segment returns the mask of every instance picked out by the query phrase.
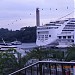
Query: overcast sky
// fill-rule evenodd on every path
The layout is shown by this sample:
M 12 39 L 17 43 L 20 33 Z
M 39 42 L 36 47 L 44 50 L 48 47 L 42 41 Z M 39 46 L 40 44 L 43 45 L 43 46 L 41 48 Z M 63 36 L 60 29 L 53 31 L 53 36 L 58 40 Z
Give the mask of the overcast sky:
M 14 30 L 19 29 L 26 26 L 34 26 L 36 25 L 36 21 L 35 16 L 36 18 L 35 14 L 36 15 L 35 11 L 37 7 L 41 9 L 39 9 L 40 11 L 41 25 L 49 22 L 52 20 L 57 20 L 57 19 L 62 17 L 74 11 L 74 0 L 0 0 L 0 28 L 6 28 Z M 72 17 L 74 16 L 73 12 L 72 14 L 67 17 Z

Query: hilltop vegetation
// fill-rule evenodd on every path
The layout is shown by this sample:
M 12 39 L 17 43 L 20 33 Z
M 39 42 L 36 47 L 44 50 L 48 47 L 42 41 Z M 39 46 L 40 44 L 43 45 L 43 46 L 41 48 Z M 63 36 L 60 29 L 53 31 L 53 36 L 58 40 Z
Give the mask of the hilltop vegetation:
M 31 43 L 36 41 L 36 27 L 24 27 L 19 30 L 14 31 L 2 28 L 0 30 L 0 42 L 2 42 L 2 38 L 7 42 L 11 42 L 16 40 L 17 38 L 17 40 L 22 42 L 25 43 Z

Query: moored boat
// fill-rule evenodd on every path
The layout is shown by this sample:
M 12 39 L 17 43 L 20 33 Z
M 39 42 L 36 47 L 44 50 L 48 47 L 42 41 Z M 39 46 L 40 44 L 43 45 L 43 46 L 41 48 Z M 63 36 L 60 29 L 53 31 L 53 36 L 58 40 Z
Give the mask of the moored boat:
M 19 41 L 15 41 L 10 43 L 13 45 L 19 45 L 23 44 Z

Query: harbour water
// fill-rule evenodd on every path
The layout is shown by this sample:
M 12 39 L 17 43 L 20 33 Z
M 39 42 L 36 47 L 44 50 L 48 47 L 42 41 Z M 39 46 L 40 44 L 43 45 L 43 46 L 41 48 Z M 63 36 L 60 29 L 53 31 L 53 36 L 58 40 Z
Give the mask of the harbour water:
M 19 48 L 25 49 L 37 47 L 36 43 L 23 43 L 20 45 L 15 45 Z

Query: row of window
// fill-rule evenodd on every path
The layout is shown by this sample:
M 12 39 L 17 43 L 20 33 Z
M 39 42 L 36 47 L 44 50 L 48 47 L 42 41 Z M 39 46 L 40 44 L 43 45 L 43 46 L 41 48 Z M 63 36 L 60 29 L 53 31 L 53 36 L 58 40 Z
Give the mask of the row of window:
M 44 40 L 48 40 L 49 37 L 51 37 L 51 35 L 38 35 L 38 40 L 42 40 L 40 39 Z
M 64 31 L 75 31 L 73 30 L 61 30 Z
M 75 29 L 75 27 L 64 27 L 64 29 Z
M 59 27 L 46 27 L 42 28 L 37 28 L 38 30 L 45 29 L 57 29 Z
M 61 32 L 62 34 L 66 33 L 64 34 L 71 34 L 71 32 Z
M 38 34 L 48 34 L 50 32 L 48 31 L 42 31 L 38 32 Z
M 59 40 L 59 42 L 74 42 L 74 40 Z
M 75 25 L 70 24 L 72 25 L 67 25 L 65 26 L 71 27 L 75 27 Z
M 73 22 L 69 23 L 66 24 L 75 24 L 75 23 L 71 23 Z
M 59 36 L 59 39 L 62 39 L 62 38 L 63 37 L 63 39 L 69 38 L 67 39 L 71 39 L 71 36 L 65 36 Z M 74 39 L 74 36 L 73 37 Z

